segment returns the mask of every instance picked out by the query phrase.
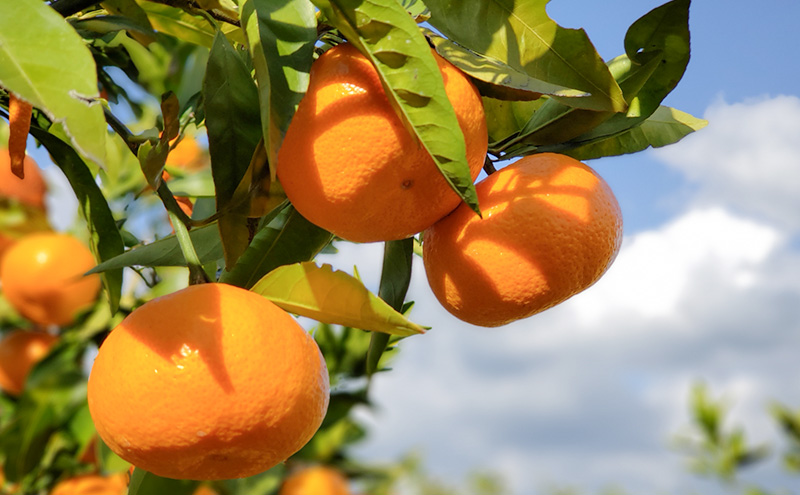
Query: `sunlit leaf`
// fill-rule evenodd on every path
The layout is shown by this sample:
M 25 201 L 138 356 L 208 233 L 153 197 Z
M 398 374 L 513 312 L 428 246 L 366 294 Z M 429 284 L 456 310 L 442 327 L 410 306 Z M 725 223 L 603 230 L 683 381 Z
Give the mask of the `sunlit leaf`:
M 461 46 L 446 38 L 437 35 L 429 30 L 425 30 L 426 35 L 433 44 L 437 52 L 460 69 L 472 77 L 474 82 L 479 89 L 482 95 L 500 99 L 519 101 L 538 99 L 542 94 L 578 97 L 589 96 L 586 92 L 536 79 L 525 73 L 499 60 L 475 53 Z
M 91 100 L 99 96 L 97 85 L 97 70 L 91 54 L 78 34 L 62 17 L 46 4 L 38 0 L 18 0 L 3 5 L 3 13 L 0 17 L 0 86 L 4 87 L 46 113 L 51 120 L 61 122 L 64 126 L 72 143 L 79 152 L 99 165 L 105 164 L 106 124 L 101 106 Z
M 474 211 L 479 212 L 477 198 L 466 157 L 466 146 L 455 113 L 446 95 L 440 71 L 425 38 L 414 20 L 396 0 L 314 0 L 327 19 L 367 56 L 376 68 L 390 102 L 409 130 L 427 150 L 451 187 Z
M 592 110 L 618 112 L 626 108 L 622 93 L 586 34 L 583 30 L 568 29 L 558 26 L 546 13 L 547 0 L 425 0 L 431 12 L 430 23 L 451 40 L 471 50 L 502 62 L 534 79 L 590 94 L 582 97 L 555 97 L 563 104 Z
M 240 20 L 246 35 L 258 85 L 262 129 L 270 164 L 277 164 L 277 151 L 295 110 L 307 88 L 313 51 L 317 33 L 314 6 L 307 0 L 239 0 Z
M 137 0 L 138 5 L 145 11 L 150 23 L 157 31 L 170 35 L 187 42 L 211 48 L 214 42 L 215 30 L 209 21 L 201 16 L 192 15 L 180 9 L 167 5 L 146 0 Z M 244 43 L 245 39 L 241 30 L 235 26 L 224 24 L 220 28 L 226 36 L 233 41 Z
M 342 271 L 334 271 L 330 265 L 319 267 L 311 261 L 278 267 L 256 283 L 251 290 L 266 297 L 283 309 L 290 312 L 311 318 L 324 323 L 337 324 L 366 330 L 377 331 L 403 336 L 424 333 L 424 328 L 408 320 L 384 301 L 372 293 L 356 278 Z
M 687 135 L 706 126 L 706 120 L 696 118 L 684 112 L 666 106 L 662 106 L 646 120 L 640 124 L 625 131 L 607 138 L 601 138 L 568 150 L 559 149 L 560 152 L 581 160 L 626 154 L 641 151 L 649 147 L 659 148 L 677 142 Z M 540 148 L 540 151 L 547 151 L 547 148 Z

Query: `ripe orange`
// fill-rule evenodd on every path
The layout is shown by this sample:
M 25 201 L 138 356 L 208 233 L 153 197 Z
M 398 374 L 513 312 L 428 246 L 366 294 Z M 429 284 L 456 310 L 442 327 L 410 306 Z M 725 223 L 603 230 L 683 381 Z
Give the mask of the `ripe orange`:
M 34 365 L 44 357 L 57 340 L 55 336 L 43 332 L 16 330 L 8 333 L 0 342 L 0 389 L 13 396 L 18 396 L 22 393 L 26 379 Z
M 424 232 L 423 257 L 429 283 L 435 295 L 445 308 L 460 319 L 481 326 L 500 326 L 545 310 L 588 288 L 602 276 L 619 252 L 622 235 L 622 221 L 620 208 L 610 188 L 604 180 L 585 164 L 564 155 L 546 153 L 526 157 L 489 176 L 476 185 L 479 201 L 483 214 L 482 220 L 464 205 Z
M 0 148 L 0 198 L 6 198 L 18 201 L 23 204 L 42 209 L 45 208 L 44 198 L 47 190 L 47 186 L 35 161 L 27 155 L 24 162 L 25 179 L 20 179 L 11 172 L 9 152 L 7 148 Z
M 170 152 L 167 158 L 166 166 L 173 167 L 189 171 L 196 171 L 204 168 L 207 164 L 207 160 L 197 141 L 193 138 L 189 136 L 185 136 Z
M 427 153 L 407 131 L 389 103 L 373 65 L 351 44 L 342 44 L 328 50 L 312 65 L 309 88 L 291 122 L 278 155 L 277 175 L 288 197 L 300 213 L 314 223 L 347 240 L 362 242 L 402 239 L 420 232 L 458 206 L 460 199 L 451 189 Z M 487 131 L 482 102 L 477 90 L 465 75 L 435 53 L 443 77 L 447 94 L 454 107 L 466 141 L 468 162 L 474 180 L 482 169 L 487 149 Z
M 23 316 L 33 322 L 43 325 L 66 325 L 73 322 L 78 313 L 89 308 L 97 297 L 101 282 L 98 275 L 82 276 L 85 272 L 95 266 L 95 260 L 90 250 L 79 240 L 69 235 L 52 232 L 45 232 L 27 235 L 7 249 L 0 263 L 0 279 L 4 293 L 9 303 Z
M 53 489 L 49 495 L 126 495 L 128 488 L 128 474 L 123 472 L 108 476 L 103 476 L 92 474 L 81 475 L 61 481 Z
M 255 475 L 285 460 L 310 440 L 322 422 L 329 400 L 329 381 L 325 363 L 317 344 L 289 314 L 258 294 L 225 284 L 199 284 L 150 301 L 135 310 L 112 331 L 101 346 L 88 381 L 88 405 L 98 433 L 115 453 L 138 467 L 164 477 L 201 480 L 228 479 Z
M 280 490 L 279 495 L 350 495 L 347 479 L 340 471 L 329 467 L 321 466 L 314 466 L 297 471 L 288 477 L 285 481 Z

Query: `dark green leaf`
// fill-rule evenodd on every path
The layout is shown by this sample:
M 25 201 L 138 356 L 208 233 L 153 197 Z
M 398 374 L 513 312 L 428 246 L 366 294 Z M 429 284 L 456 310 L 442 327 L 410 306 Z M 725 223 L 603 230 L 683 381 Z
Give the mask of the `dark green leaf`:
M 409 238 L 403 240 L 385 242 L 383 263 L 379 288 L 378 296 L 389 304 L 395 310 L 402 312 L 406 294 L 410 283 L 411 276 L 414 238 Z M 372 332 L 366 365 L 367 374 L 371 375 L 377 370 L 380 359 L 389 342 L 390 334 Z
M 430 23 L 452 41 L 473 51 L 504 63 L 534 79 L 567 88 L 571 88 L 591 95 L 579 98 L 560 96 L 556 98 L 563 104 L 591 110 L 617 112 L 624 110 L 626 106 L 620 89 L 584 31 L 562 28 L 549 18 L 546 12 L 547 0 L 426 0 L 426 4 L 431 12 Z
M 270 164 L 277 164 L 277 151 L 294 112 L 308 85 L 309 75 L 316 35 L 316 21 L 314 7 L 308 0 L 239 0 L 240 20 L 247 38 L 258 84 L 262 131 Z
M 425 38 L 414 21 L 397 0 L 314 0 L 327 19 L 367 56 L 376 68 L 390 102 L 409 130 L 427 150 L 451 187 L 473 210 L 479 213 L 477 198 L 466 157 L 466 146 L 455 113 L 446 95 L 440 71 Z
M 175 235 L 171 235 L 162 239 L 129 250 L 96 266 L 90 273 L 121 269 L 122 267 L 137 266 L 155 267 L 162 266 L 186 266 L 186 262 Z M 223 257 L 222 245 L 217 227 L 214 223 L 193 229 L 189 233 L 192 243 L 195 247 L 200 261 L 204 263 L 216 261 Z
M 277 267 L 298 262 L 312 260 L 321 249 L 331 241 L 333 235 L 308 221 L 290 205 L 255 235 L 250 245 L 230 271 L 223 272 L 221 282 L 246 288 L 250 288 L 262 277 Z
M 91 244 L 96 257 L 102 262 L 121 254 L 124 250 L 124 244 L 115 220 L 107 202 L 87 166 L 76 152 L 67 144 L 44 130 L 32 127 L 31 134 L 43 144 L 67 178 L 78 199 L 80 209 L 88 224 L 91 235 Z M 122 277 L 122 269 L 113 269 L 102 274 L 102 280 L 109 299 L 112 314 L 117 310 L 121 293 Z
M 203 85 L 204 102 L 212 169 L 216 192 L 217 208 L 222 213 L 218 223 L 225 253 L 226 265 L 231 267 L 247 246 L 249 241 L 249 231 L 247 217 L 250 208 L 247 201 L 243 201 L 249 188 L 239 188 L 241 181 L 250 179 L 245 175 L 261 138 L 261 127 L 258 103 L 258 91 L 242 59 L 230 43 L 221 33 L 217 33 L 209 58 Z

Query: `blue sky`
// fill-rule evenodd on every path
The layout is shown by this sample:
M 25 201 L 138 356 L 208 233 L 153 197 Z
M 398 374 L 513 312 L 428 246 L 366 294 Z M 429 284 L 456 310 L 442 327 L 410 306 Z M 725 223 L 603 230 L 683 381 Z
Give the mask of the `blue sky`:
M 392 372 L 375 378 L 376 413 L 361 411 L 371 428 L 371 438 L 356 452 L 370 460 L 390 460 L 415 449 L 422 453 L 430 470 L 445 481 L 458 481 L 471 470 L 487 468 L 502 474 L 516 495 L 533 495 L 550 486 L 572 486 L 588 494 L 616 484 L 638 494 L 725 493 L 725 489 L 686 473 L 683 457 L 669 449 L 670 440 L 688 423 L 687 397 L 691 383 L 702 378 L 731 403 L 732 417 L 754 440 L 775 443 L 777 435 L 765 409 L 773 398 L 800 409 L 800 381 L 796 380 L 800 333 L 800 98 L 800 60 L 797 56 L 800 1 L 694 0 L 691 11 L 692 57 L 685 77 L 664 103 L 710 121 L 709 127 L 673 146 L 632 155 L 589 162 L 610 183 L 620 202 L 625 222 L 623 249 L 607 275 L 592 288 L 552 310 L 497 330 L 466 326 L 444 311 L 429 291 L 421 263 L 416 264 L 409 297 L 417 301 L 411 318 L 434 329 L 403 342 Z M 622 53 L 624 32 L 633 21 L 663 2 L 648 0 L 552 0 L 547 12 L 564 27 L 584 27 L 604 59 Z M 377 286 L 382 246 L 339 243 L 340 256 L 320 258 L 351 273 L 354 263 L 369 285 Z M 771 467 L 744 473 L 746 478 L 776 488 L 796 489 L 800 482 Z M 57 210 L 66 213 L 70 195 L 53 169 L 48 170 Z

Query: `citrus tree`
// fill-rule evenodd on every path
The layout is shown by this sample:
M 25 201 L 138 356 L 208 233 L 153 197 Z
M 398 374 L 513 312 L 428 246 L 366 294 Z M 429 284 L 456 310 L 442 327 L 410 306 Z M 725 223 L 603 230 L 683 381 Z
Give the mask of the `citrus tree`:
M 563 29 L 546 14 L 546 0 L 157 0 L 9 0 L 0 2 L 0 113 L 7 123 L 0 133 L 0 282 L 2 286 L 0 361 L 0 454 L 4 492 L 173 494 L 328 493 L 388 493 L 407 468 L 373 465 L 351 456 L 347 448 L 368 434 L 351 413 L 356 406 L 369 406 L 371 377 L 381 371 L 399 341 L 427 331 L 411 317 L 407 292 L 414 255 L 422 256 L 433 292 L 454 317 L 477 325 L 498 326 L 544 311 L 594 284 L 617 256 L 622 232 L 620 209 L 608 184 L 581 160 L 631 153 L 676 142 L 706 123 L 661 103 L 681 79 L 689 60 L 688 0 L 673 0 L 643 15 L 623 34 L 625 53 L 604 62 L 583 30 Z M 72 187 L 81 215 L 65 232 L 51 232 L 38 165 L 25 152 L 42 148 Z M 382 242 L 385 246 L 378 294 L 370 293 L 358 276 L 315 263 L 318 253 L 334 253 L 339 242 Z M 292 315 L 307 317 L 306 329 Z

